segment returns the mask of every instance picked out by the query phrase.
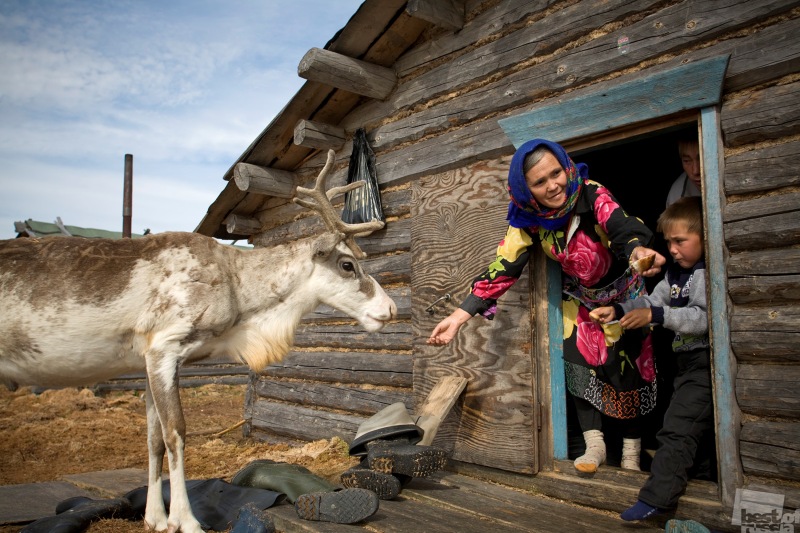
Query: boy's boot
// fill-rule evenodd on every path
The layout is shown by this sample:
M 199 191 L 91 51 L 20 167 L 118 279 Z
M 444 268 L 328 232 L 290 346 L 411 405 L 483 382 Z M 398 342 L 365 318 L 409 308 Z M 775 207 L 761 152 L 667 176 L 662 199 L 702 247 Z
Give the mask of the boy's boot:
M 621 467 L 624 469 L 640 471 L 641 439 L 637 438 L 638 439 L 623 438 Z
M 583 433 L 586 446 L 585 453 L 574 461 L 575 470 L 586 473 L 595 473 L 599 465 L 604 463 L 606 458 L 606 448 L 602 431 L 598 430 L 590 430 Z

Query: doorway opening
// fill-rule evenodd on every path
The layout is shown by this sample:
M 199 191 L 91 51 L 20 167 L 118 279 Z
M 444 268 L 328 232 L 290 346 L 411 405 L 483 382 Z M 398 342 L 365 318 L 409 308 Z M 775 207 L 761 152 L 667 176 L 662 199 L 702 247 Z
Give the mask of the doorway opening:
M 668 193 L 673 182 L 684 172 L 678 150 L 679 140 L 691 137 L 697 138 L 698 124 L 692 121 L 634 135 L 608 143 L 568 150 L 574 162 L 588 164 L 589 178 L 607 187 L 627 213 L 641 219 L 654 234 L 652 247 L 667 258 L 669 265 L 671 260 L 664 238 L 656 231 L 656 221 L 665 208 Z M 649 471 L 651 459 L 658 446 L 656 434 L 661 427 L 665 411 L 673 392 L 673 381 L 677 370 L 671 344 L 674 332 L 662 327 L 654 327 L 652 336 L 657 372 L 658 397 L 656 410 L 641 418 L 642 440 L 641 466 L 643 471 Z M 715 435 L 709 435 L 698 452 L 694 467 L 690 474 L 692 479 L 717 481 L 717 469 Z M 618 420 L 603 415 L 603 427 L 607 448 L 607 465 L 620 466 L 623 428 Z M 582 433 L 578 425 L 572 401 L 566 400 L 567 453 L 570 460 L 582 455 L 585 447 Z M 649 292 L 663 276 L 646 279 L 646 285 Z

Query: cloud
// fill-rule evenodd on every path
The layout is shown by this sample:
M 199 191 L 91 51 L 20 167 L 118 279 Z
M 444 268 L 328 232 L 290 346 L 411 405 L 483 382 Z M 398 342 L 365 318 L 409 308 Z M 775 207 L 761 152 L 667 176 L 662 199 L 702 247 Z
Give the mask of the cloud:
M 0 6 L 0 159 L 0 238 L 14 237 L 13 222 L 29 218 L 50 222 L 60 215 L 66 224 L 114 230 L 121 227 L 122 184 L 125 153 L 134 154 L 133 231 L 194 230 L 225 184 L 221 177 L 304 83 L 297 75 L 297 64 L 310 47 L 323 47 L 357 10 L 361 0 L 296 0 L 292 2 L 207 0 L 163 2 L 152 0 L 105 2 L 97 0 L 4 0 Z

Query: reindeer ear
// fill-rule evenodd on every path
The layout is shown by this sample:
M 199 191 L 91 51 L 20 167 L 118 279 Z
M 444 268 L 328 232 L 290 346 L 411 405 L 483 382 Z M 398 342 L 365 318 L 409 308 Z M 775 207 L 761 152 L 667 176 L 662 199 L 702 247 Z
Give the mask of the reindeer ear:
M 336 247 L 344 238 L 344 234 L 336 232 L 338 233 L 326 233 L 317 239 L 312 246 L 313 257 L 323 259 L 327 258 Z

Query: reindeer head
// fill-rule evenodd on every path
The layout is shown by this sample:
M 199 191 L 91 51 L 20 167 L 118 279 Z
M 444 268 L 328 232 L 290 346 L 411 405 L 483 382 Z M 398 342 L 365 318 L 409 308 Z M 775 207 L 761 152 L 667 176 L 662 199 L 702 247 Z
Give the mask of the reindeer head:
M 331 201 L 335 197 L 365 185 L 364 181 L 333 188 L 325 193 L 326 177 L 333 164 L 335 151 L 329 149 L 326 163 L 317 178 L 314 189 L 297 187 L 296 192 L 299 197 L 292 198 L 294 202 L 319 214 L 327 227 L 331 232 L 343 235 L 343 240 L 353 253 L 356 258 L 361 259 L 367 256 L 354 241 L 355 237 L 365 236 L 384 227 L 384 222 L 379 220 L 355 224 L 345 223 L 333 207 Z

